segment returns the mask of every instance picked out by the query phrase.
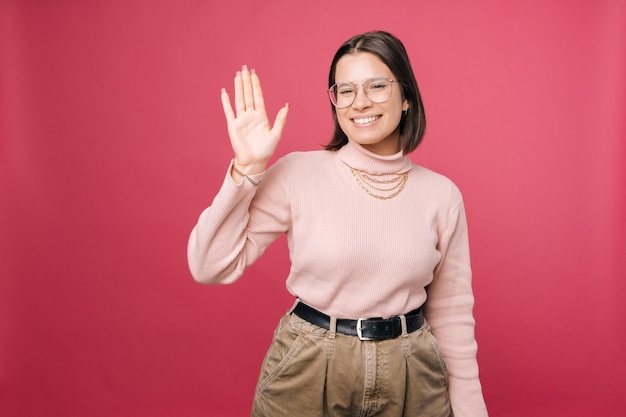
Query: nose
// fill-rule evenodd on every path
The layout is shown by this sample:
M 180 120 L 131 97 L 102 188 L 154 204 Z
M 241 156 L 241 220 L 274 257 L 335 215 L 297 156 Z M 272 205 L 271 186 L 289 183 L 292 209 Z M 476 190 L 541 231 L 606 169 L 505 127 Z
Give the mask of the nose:
M 354 101 L 352 105 L 355 108 L 360 109 L 369 107 L 372 103 L 367 96 L 365 92 L 365 87 L 362 85 L 360 85 L 359 88 L 356 88 L 356 93 Z

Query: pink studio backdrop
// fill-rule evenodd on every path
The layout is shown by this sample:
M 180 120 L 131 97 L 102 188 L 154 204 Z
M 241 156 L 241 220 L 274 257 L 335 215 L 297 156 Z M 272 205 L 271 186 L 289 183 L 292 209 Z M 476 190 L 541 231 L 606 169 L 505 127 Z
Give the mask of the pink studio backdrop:
M 293 105 L 278 153 L 316 149 L 330 137 L 331 117 L 325 92 L 328 67 L 335 49 L 352 34 L 373 29 L 389 30 L 405 41 L 428 109 L 428 130 L 424 144 L 412 156 L 415 161 L 450 176 L 464 192 L 470 226 L 480 364 L 485 396 L 492 416 L 625 416 L 626 362 L 626 233 L 626 3 L 620 0 L 576 1 L 331 1 L 303 2 L 287 1 L 0 1 L 0 415 L 14 417 L 247 416 L 259 367 L 278 317 L 293 303 L 283 284 L 289 267 L 283 238 L 237 283 L 230 286 L 201 286 L 193 281 L 187 269 L 185 249 L 189 231 L 220 186 L 231 156 L 218 90 L 232 85 L 234 71 L 246 63 L 261 75 L 271 117 L 285 101 Z

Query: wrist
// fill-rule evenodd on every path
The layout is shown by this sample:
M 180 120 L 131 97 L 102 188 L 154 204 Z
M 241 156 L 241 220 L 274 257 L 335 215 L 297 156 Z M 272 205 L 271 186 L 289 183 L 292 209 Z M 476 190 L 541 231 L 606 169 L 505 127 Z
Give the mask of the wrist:
M 265 163 L 260 164 L 240 165 L 237 163 L 236 158 L 233 158 L 231 165 L 231 170 L 230 174 L 233 179 L 236 183 L 241 184 L 241 181 L 246 180 L 256 187 L 260 184 L 260 178 L 256 178 L 254 177 L 259 176 L 265 172 Z
M 266 168 L 267 161 L 252 162 L 247 164 L 241 163 L 234 157 L 232 163 L 233 167 L 238 171 L 244 176 L 252 176 L 260 174 L 264 172 Z

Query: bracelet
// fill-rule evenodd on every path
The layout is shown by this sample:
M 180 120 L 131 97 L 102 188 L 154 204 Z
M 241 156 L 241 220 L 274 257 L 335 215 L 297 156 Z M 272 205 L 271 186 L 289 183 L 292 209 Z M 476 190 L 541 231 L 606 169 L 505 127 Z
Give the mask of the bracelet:
M 261 181 L 256 181 L 254 180 L 249 176 L 245 174 L 237 168 L 233 159 L 232 165 L 233 169 L 236 173 L 249 181 L 255 187 L 259 185 Z

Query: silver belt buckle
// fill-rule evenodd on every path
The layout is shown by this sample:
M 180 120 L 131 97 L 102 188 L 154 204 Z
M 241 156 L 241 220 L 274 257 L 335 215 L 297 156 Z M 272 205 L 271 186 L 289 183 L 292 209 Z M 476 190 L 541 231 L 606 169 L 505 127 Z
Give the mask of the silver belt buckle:
M 359 318 L 357 321 L 356 326 L 356 330 L 359 340 L 363 341 L 367 341 L 374 340 L 373 338 L 365 337 L 363 336 L 361 326 L 362 321 L 368 319 Z

